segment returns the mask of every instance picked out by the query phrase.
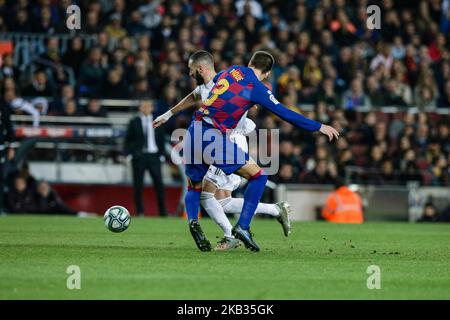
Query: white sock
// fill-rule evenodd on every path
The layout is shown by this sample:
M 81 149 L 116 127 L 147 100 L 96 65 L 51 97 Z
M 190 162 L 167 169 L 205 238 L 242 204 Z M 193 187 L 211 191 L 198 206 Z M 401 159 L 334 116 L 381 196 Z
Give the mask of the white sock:
M 243 206 L 244 200 L 243 198 L 233 198 L 230 197 L 219 200 L 219 202 L 222 206 L 225 213 L 236 213 L 240 214 L 242 210 Z M 279 216 L 279 212 L 278 208 L 275 204 L 259 203 L 256 209 L 255 214 L 266 214 L 271 215 L 276 217 Z
M 224 233 L 224 236 L 229 237 L 233 237 L 231 232 L 232 230 L 232 226 L 230 222 L 226 216 L 223 208 L 216 198 L 215 198 L 213 193 L 205 192 L 201 193 L 200 201 L 202 206 L 206 211 L 214 222 L 220 226 Z

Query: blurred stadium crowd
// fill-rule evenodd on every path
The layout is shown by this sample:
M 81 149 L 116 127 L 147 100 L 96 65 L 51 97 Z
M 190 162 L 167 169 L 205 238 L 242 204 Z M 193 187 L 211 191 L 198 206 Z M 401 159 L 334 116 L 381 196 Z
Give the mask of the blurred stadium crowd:
M 426 185 L 449 185 L 450 156 L 449 113 L 435 113 L 436 108 L 450 110 L 450 0 L 395 1 L 339 0 L 298 0 L 294 1 L 248 0 L 159 1 L 155 0 L 82 0 L 73 2 L 81 6 L 82 26 L 64 51 L 58 36 L 50 36 L 43 51 L 34 56 L 32 72 L 24 72 L 14 61 L 12 53 L 2 57 L 0 77 L 1 94 L 6 104 L 17 113 L 34 114 L 37 123 L 40 114 L 68 116 L 91 116 L 106 117 L 108 111 L 98 99 L 154 99 L 157 114 L 164 112 L 195 87 L 195 82 L 189 78 L 186 62 L 190 54 L 198 49 L 205 49 L 213 53 L 218 71 L 234 64 L 246 64 L 252 52 L 259 49 L 269 50 L 275 55 L 277 63 L 268 84 L 284 104 L 319 121 L 332 124 L 341 131 L 341 139 L 330 148 L 322 137 L 297 130 L 259 108 L 254 108 L 250 114 L 260 128 L 281 128 L 281 168 L 274 181 L 288 183 L 330 183 L 339 175 L 352 177 L 354 181 L 384 184 L 404 184 L 408 180 L 417 180 Z M 0 32 L 44 33 L 48 35 L 68 34 L 65 10 L 72 1 L 30 0 L 0 0 Z M 374 3 L 381 7 L 381 29 L 368 30 L 366 7 Z M 171 120 L 166 128 L 168 133 L 190 122 L 191 110 Z M 378 110 L 382 106 L 396 106 L 400 112 L 388 113 Z M 79 97 L 86 97 L 89 103 L 79 106 Z M 86 36 L 95 36 L 94 43 L 85 42 Z M 75 81 L 70 81 L 67 67 L 73 72 Z M 306 110 L 301 107 L 306 104 L 314 107 Z

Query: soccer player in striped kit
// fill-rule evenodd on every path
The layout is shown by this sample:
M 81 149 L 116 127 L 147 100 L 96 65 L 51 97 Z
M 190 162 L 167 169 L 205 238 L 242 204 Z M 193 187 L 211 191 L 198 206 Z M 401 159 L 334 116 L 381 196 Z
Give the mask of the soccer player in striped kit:
M 194 114 L 194 118 L 184 138 L 183 155 L 186 161 L 186 173 L 189 185 L 185 198 L 185 203 L 189 221 L 198 220 L 202 181 L 211 164 L 220 169 L 227 175 L 235 173 L 249 181 L 245 190 L 243 206 L 238 222 L 232 229 L 232 234 L 244 243 L 247 248 L 253 251 L 260 251 L 259 247 L 254 240 L 250 229 L 250 225 L 268 179 L 266 174 L 255 162 L 251 160 L 248 153 L 238 147 L 230 138 L 229 131 L 235 128 L 244 115 L 255 103 L 267 109 L 282 119 L 296 126 L 312 132 L 319 131 L 323 134 L 327 135 L 330 141 L 340 135 L 333 127 L 314 121 L 288 109 L 279 102 L 261 81 L 268 77 L 274 65 L 274 58 L 268 52 L 258 51 L 252 57 L 248 66 L 232 66 L 216 75 L 213 80 L 215 84 L 208 98 Z M 196 70 L 200 71 L 198 61 L 205 57 L 201 52 L 196 52 L 190 58 L 191 72 Z M 204 157 L 206 151 L 219 142 L 221 149 Z M 211 140 L 209 135 L 214 135 L 215 139 Z
M 214 250 L 221 251 L 231 250 L 239 245 L 239 241 L 232 234 L 232 226 L 225 213 L 240 213 L 243 207 L 243 198 L 232 198 L 232 192 L 240 186 L 242 178 L 236 174 L 227 175 L 220 169 L 211 165 L 203 180 L 202 191 L 200 200 L 201 204 L 210 216 L 222 229 L 224 233 L 224 236 Z M 198 85 L 193 92 L 183 99 L 175 106 L 164 114 L 155 119 L 154 123 L 157 126 L 169 120 L 172 116 L 193 105 L 199 100 L 206 101 L 214 84 L 213 79 L 216 75 L 212 54 L 205 51 L 200 51 L 197 53 L 202 55 L 204 59 L 198 59 L 196 65 L 189 63 L 190 74 L 196 81 Z M 290 235 L 290 223 L 289 219 L 290 207 L 288 203 L 284 202 L 275 204 L 259 203 L 256 209 L 256 213 L 274 216 L 281 225 L 285 236 Z M 248 152 L 248 146 L 246 136 L 254 130 L 256 126 L 253 121 L 247 118 L 247 113 L 245 113 L 231 134 L 231 138 L 243 151 Z M 197 220 L 191 220 L 189 223 L 191 232 L 196 242 L 200 249 L 206 251 L 210 250 L 209 242 L 203 232 Z M 202 70 L 202 75 L 194 68 L 199 65 Z

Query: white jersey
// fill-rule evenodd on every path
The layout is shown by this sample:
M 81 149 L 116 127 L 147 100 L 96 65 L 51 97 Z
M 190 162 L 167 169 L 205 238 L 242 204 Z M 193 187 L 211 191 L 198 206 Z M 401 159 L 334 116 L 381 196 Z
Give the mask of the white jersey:
M 221 170 L 211 165 L 208 170 L 204 178 L 216 185 L 218 189 L 222 189 L 232 191 L 238 188 L 241 182 L 241 177 L 235 174 L 227 175 Z M 247 118 L 247 112 L 245 112 L 232 132 L 230 138 L 244 151 L 248 152 L 248 144 L 245 136 L 254 130 L 255 130 L 256 126 L 254 122 Z M 209 96 L 210 92 L 215 85 L 213 81 L 211 81 L 206 84 L 202 84 L 194 89 L 194 94 L 201 97 L 203 103 Z M 206 116 L 202 118 L 208 123 L 213 124 L 211 119 Z

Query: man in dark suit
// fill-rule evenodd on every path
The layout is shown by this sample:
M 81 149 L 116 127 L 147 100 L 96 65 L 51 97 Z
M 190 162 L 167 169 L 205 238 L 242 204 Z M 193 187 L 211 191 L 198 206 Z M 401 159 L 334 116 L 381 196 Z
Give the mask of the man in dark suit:
M 10 111 L 2 99 L 0 99 L 0 163 L 0 214 L 2 214 L 4 210 L 4 192 L 5 172 L 4 172 L 6 160 L 12 160 L 14 156 L 14 148 L 13 150 L 12 145 L 14 138 L 14 133 L 10 118 Z
M 133 182 L 136 211 L 139 216 L 144 215 L 144 208 L 142 198 L 145 171 L 148 170 L 152 178 L 158 202 L 160 215 L 165 216 L 167 215 L 164 196 L 164 188 L 161 171 L 161 162 L 165 159 L 164 138 L 164 129 L 161 127 L 154 129 L 152 125 L 154 106 L 152 101 L 148 100 L 143 100 L 140 104 L 139 108 L 140 114 L 132 119 L 131 119 L 127 130 L 124 149 L 126 154 L 132 156 Z

